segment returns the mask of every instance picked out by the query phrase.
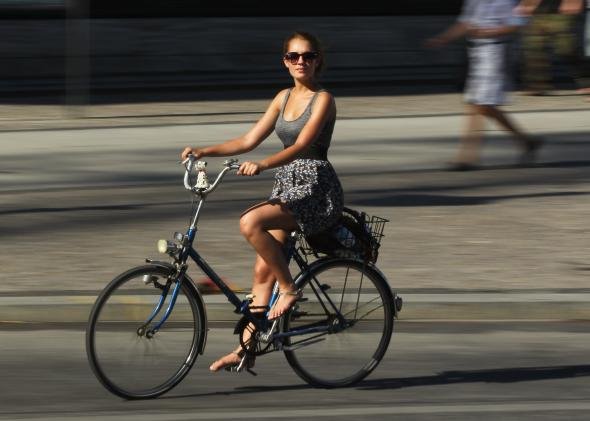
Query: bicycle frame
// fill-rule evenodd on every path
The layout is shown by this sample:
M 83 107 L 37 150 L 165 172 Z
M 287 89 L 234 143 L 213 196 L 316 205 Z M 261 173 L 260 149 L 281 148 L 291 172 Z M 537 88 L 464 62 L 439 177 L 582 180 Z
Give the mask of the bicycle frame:
M 198 220 L 204 203 L 207 197 L 216 187 L 227 171 L 236 167 L 236 161 L 226 161 L 226 165 L 211 186 L 206 179 L 202 188 L 191 187 L 191 191 L 200 197 L 199 202 L 191 216 L 191 222 L 185 234 L 181 236 L 176 233 L 175 238 L 181 242 L 181 249 L 173 248 L 167 253 L 175 259 L 174 266 L 178 269 L 174 280 L 175 285 L 168 305 L 165 312 L 159 322 L 147 332 L 152 335 L 158 331 L 167 320 L 173 310 L 177 298 L 188 266 L 186 262 L 190 258 L 211 280 L 221 291 L 235 308 L 234 312 L 243 315 L 258 329 L 262 332 L 269 331 L 268 336 L 279 341 L 283 338 L 317 332 L 321 333 L 335 330 L 335 326 L 312 327 L 285 332 L 275 333 L 278 319 L 273 320 L 269 329 L 269 321 L 267 317 L 261 318 L 254 316 L 249 307 L 251 300 L 247 299 L 241 300 L 197 251 L 192 245 L 196 239 Z M 286 258 L 288 262 L 293 259 L 301 270 L 297 279 L 308 273 L 310 267 L 306 260 L 296 248 L 296 238 L 292 235 L 288 241 Z M 325 311 L 329 305 L 335 311 L 342 328 L 346 327 L 346 320 L 327 294 L 322 294 L 321 285 L 311 286 Z M 145 328 L 155 319 L 162 309 L 170 288 L 170 281 L 162 290 L 161 298 L 149 318 L 140 329 Z M 275 284 L 269 304 L 269 309 L 278 298 L 278 286 Z M 185 186 L 189 189 L 186 175 L 185 177 Z

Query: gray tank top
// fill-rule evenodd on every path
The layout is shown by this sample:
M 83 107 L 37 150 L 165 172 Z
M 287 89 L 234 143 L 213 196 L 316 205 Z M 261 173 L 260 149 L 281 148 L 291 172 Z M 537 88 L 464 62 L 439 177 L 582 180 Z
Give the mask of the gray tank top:
M 302 114 L 296 119 L 292 121 L 288 121 L 284 119 L 284 111 L 286 104 L 291 92 L 290 88 L 284 99 L 281 107 L 280 114 L 275 125 L 275 131 L 285 147 L 286 148 L 294 144 L 301 131 L 310 118 L 312 108 L 317 96 L 322 90 L 316 92 Z M 335 116 L 325 122 L 324 126 L 314 142 L 310 146 L 307 150 L 298 155 L 296 159 L 310 159 L 327 160 L 327 152 L 330 145 L 332 135 L 335 123 Z

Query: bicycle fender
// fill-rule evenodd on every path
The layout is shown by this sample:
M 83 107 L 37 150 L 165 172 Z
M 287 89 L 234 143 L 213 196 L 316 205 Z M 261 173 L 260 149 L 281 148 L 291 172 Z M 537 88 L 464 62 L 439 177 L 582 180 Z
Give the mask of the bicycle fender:
M 201 326 L 202 340 L 198 347 L 198 352 L 201 356 L 204 351 L 207 340 L 208 327 L 208 321 L 206 311 L 205 303 L 201 293 L 198 288 L 188 274 L 185 273 L 184 276 L 188 282 L 185 283 L 191 293 L 197 301 L 199 305 L 199 308 L 202 313 L 202 317 L 205 322 L 203 326 Z M 149 264 L 154 266 L 168 270 L 172 272 L 176 271 L 174 265 L 169 262 L 161 261 L 150 261 Z

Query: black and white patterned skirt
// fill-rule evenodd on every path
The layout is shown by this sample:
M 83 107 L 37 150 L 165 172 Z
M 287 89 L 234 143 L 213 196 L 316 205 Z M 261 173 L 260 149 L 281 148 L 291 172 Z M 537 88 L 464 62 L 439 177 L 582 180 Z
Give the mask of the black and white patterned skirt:
M 306 236 L 323 230 L 337 222 L 341 215 L 343 207 L 343 190 L 334 169 L 328 161 L 308 159 L 297 159 L 277 170 L 275 177 L 275 183 L 269 200 L 279 200 L 287 205 L 293 214 L 300 229 Z

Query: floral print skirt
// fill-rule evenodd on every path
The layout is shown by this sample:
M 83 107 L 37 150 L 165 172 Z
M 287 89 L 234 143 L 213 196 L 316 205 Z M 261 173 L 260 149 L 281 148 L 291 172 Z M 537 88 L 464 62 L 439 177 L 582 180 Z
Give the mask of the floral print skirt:
M 300 229 L 306 236 L 326 229 L 337 222 L 342 213 L 343 205 L 343 191 L 337 175 L 329 161 L 309 159 L 297 159 L 286 165 L 279 168 L 276 173 L 274 186 L 269 200 L 279 200 L 287 206 L 293 214 Z

